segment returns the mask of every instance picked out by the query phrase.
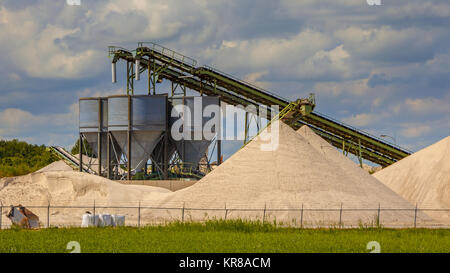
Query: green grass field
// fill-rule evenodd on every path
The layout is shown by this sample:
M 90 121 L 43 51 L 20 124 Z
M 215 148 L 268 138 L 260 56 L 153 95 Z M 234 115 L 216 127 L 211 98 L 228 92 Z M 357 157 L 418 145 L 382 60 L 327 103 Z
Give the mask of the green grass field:
M 155 226 L 140 228 L 125 227 L 121 228 L 56 228 L 37 230 L 27 230 L 13 229 L 0 231 L 0 252 L 70 252 L 66 249 L 68 241 L 78 241 L 81 247 L 81 252 L 208 252 L 247 252 L 251 253 L 268 252 L 334 252 L 366 253 L 371 251 L 366 249 L 367 243 L 371 241 L 378 241 L 381 247 L 381 252 L 450 252 L 450 229 L 394 229 L 372 228 L 348 229 L 301 229 L 277 227 L 273 225 L 254 222 L 232 221 L 211 221 L 206 223 L 174 223 L 162 226 Z

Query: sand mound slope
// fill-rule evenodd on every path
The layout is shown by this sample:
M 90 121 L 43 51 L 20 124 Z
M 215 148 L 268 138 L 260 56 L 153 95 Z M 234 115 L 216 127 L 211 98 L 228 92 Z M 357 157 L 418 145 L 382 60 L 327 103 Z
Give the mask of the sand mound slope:
M 373 220 L 380 202 L 382 207 L 397 208 L 412 208 L 411 204 L 368 175 L 361 170 L 355 169 L 355 164 L 351 162 L 340 163 L 337 156 L 320 151 L 311 144 L 320 141 L 317 136 L 309 141 L 285 124 L 280 123 L 278 147 L 272 151 L 262 151 L 260 145 L 265 142 L 258 137 L 205 177 L 191 187 L 174 193 L 165 200 L 165 204 L 185 202 L 186 207 L 224 207 L 226 202 L 228 208 L 240 208 L 247 207 L 261 208 L 265 206 L 269 208 L 301 208 L 303 203 L 304 208 L 312 209 L 331 208 L 338 209 L 343 202 L 344 208 L 373 208 L 375 211 L 366 211 L 346 212 L 342 217 L 343 222 L 357 224 L 360 220 L 366 223 Z M 305 211 L 304 221 L 312 223 L 337 223 L 339 219 L 339 210 L 327 212 L 319 211 Z M 396 223 L 408 223 L 412 222 L 411 213 L 401 212 L 383 212 L 383 222 Z M 271 217 L 286 220 L 299 219 L 300 212 L 277 211 L 269 213 Z M 248 216 L 255 217 L 261 216 L 261 212 L 252 212 L 232 211 L 228 216 L 244 217 Z M 220 216 L 212 212 L 207 215 Z
M 60 161 L 56 161 L 42 168 L 35 172 L 40 172 L 57 171 L 73 171 L 73 168 L 66 163 L 65 162 L 64 160 L 58 160 Z
M 373 202 L 379 202 L 383 205 L 388 203 L 391 204 L 397 204 L 401 205 L 405 204 L 403 198 L 399 198 L 397 194 L 388 187 L 381 183 L 366 171 L 350 159 L 337 150 L 337 149 L 315 133 L 306 125 L 297 130 L 297 132 L 304 137 L 307 142 L 319 153 L 323 155 L 327 160 L 329 162 L 340 168 L 340 174 L 345 175 L 345 177 L 352 177 L 352 182 L 360 186 L 364 187 L 364 190 L 371 193 L 372 198 L 375 198 Z
M 122 209 L 118 208 L 102 208 L 102 206 L 111 207 L 137 207 L 140 200 L 142 206 L 150 206 L 155 204 L 155 201 L 170 193 L 170 191 L 162 188 L 156 187 L 136 185 L 123 185 L 95 175 L 73 171 L 52 171 L 32 173 L 28 175 L 10 178 L 5 178 L 0 180 L 0 200 L 4 206 L 21 204 L 27 206 L 36 214 L 40 217 L 41 222 L 46 223 L 47 213 L 46 206 L 50 203 L 52 207 L 50 214 L 51 224 L 56 225 L 79 225 L 81 222 L 81 216 L 85 211 L 89 211 L 93 212 L 94 202 L 96 206 L 96 213 L 102 212 L 124 214 L 127 218 L 127 223 L 132 224 L 137 221 L 137 209 L 133 208 Z M 4 214 L 2 223 L 9 223 Z M 78 208 L 67 208 L 66 206 L 73 207 Z
M 450 136 L 434 144 L 409 156 L 386 168 L 374 174 L 373 176 L 403 197 L 413 203 L 418 203 L 419 207 L 423 208 L 444 209 L 450 209 Z M 430 212 L 426 212 L 432 217 L 448 221 L 450 218 L 450 212 L 445 212 L 436 213 Z
M 0 184 L 0 200 L 5 204 L 16 204 L 20 202 L 23 204 L 38 205 L 45 205 L 49 202 L 56 205 L 63 205 L 86 204 L 95 200 L 98 204 L 110 205 L 122 203 L 133 203 L 139 200 L 144 201 L 152 201 L 156 198 L 165 193 L 169 193 L 171 191 L 157 187 L 134 185 L 123 185 L 95 175 L 73 171 L 51 171 L 49 172 L 38 172 L 27 175 L 12 178 L 4 179 L 4 183 Z

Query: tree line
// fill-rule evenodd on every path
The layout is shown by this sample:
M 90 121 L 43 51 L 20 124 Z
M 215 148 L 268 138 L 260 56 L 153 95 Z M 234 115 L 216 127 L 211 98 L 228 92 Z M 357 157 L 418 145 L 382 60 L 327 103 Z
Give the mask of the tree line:
M 34 145 L 15 139 L 13 140 L 0 140 L 0 177 L 6 177 L 24 175 L 38 170 L 60 159 L 44 145 Z

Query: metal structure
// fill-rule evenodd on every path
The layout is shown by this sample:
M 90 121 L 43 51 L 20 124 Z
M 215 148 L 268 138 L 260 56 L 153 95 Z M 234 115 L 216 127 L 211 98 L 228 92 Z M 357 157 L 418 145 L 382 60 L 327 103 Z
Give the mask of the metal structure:
M 92 149 L 95 158 L 84 156 L 82 152 L 77 159 L 60 147 L 52 148 L 58 155 L 82 171 L 104 176 L 111 179 L 121 180 L 125 179 L 130 180 L 136 175 L 140 173 L 139 179 L 162 179 L 187 177 L 192 178 L 202 178 L 208 171 L 201 171 L 200 161 L 207 161 L 201 164 L 207 166 L 207 170 L 211 170 L 209 160 L 213 156 L 206 156 L 208 148 L 213 140 L 204 136 L 203 125 L 215 118 L 219 125 L 215 125 L 211 133 L 218 134 L 220 126 L 220 101 L 218 97 L 210 97 L 206 96 L 198 97 L 171 97 L 169 102 L 167 93 L 157 95 L 118 95 L 105 98 L 80 98 L 79 103 L 80 134 L 79 143 L 81 151 L 88 152 L 84 144 L 84 139 Z M 194 115 L 200 114 L 200 124 L 196 127 L 183 128 L 190 137 L 183 139 L 174 140 L 168 127 L 180 118 L 180 114 L 184 117 L 189 117 L 185 125 L 194 124 Z M 202 117 L 205 109 L 213 104 L 219 114 L 211 114 L 211 117 Z M 182 113 L 174 112 L 175 116 L 170 119 L 170 111 L 182 105 Z M 213 136 L 215 140 L 214 147 L 220 146 L 220 139 Z M 151 162 L 151 172 L 148 172 L 148 161 Z M 218 162 L 221 154 L 219 147 Z M 201 104 L 194 107 L 194 102 Z
M 80 134 L 79 141 L 79 162 L 82 164 L 79 164 L 80 171 L 82 171 L 83 159 L 83 155 L 82 151 L 86 148 L 83 144 L 83 139 L 86 139 L 92 149 L 94 154 L 97 158 L 97 168 L 96 173 L 101 175 L 104 170 L 106 170 L 107 165 L 106 158 L 106 150 L 101 147 L 106 147 L 107 138 L 108 102 L 106 98 L 80 98 L 79 103 L 79 130 Z
M 215 117 L 206 117 L 202 115 L 209 106 L 213 106 L 220 107 L 220 99 L 217 97 L 208 96 L 198 97 L 184 97 L 172 98 L 171 103 L 173 107 L 173 112 L 177 112 L 175 107 L 178 105 L 185 106 L 183 107 L 183 112 L 178 113 L 178 117 L 171 117 L 170 125 L 172 126 L 174 122 L 179 119 L 179 117 L 184 116 L 185 122 L 191 125 L 190 128 L 183 128 L 183 133 L 188 136 L 174 142 L 174 147 L 180 159 L 183 164 L 182 169 L 184 170 L 188 169 L 192 172 L 197 170 L 201 159 L 205 154 L 213 139 L 207 139 L 203 133 L 204 125 L 211 121 L 213 119 L 217 119 L 215 123 L 220 124 L 220 115 Z M 212 134 L 218 134 L 220 128 L 213 127 L 211 131 Z M 201 124 L 195 124 L 196 115 L 201 115 L 196 119 L 202 121 Z M 184 111 L 189 111 L 189 117 Z M 199 105 L 201 107 L 194 107 L 195 104 Z M 220 138 L 216 140 L 220 142 Z
M 160 223 L 162 217 L 151 213 L 142 213 L 143 210 L 154 210 L 172 212 L 166 214 L 163 218 L 165 222 L 179 221 L 183 222 L 187 216 L 192 218 L 192 214 L 203 215 L 203 219 L 197 217 L 194 221 L 208 220 L 212 213 L 216 219 L 237 219 L 231 213 L 236 212 L 244 212 L 258 214 L 263 222 L 278 222 L 272 214 L 282 211 L 289 212 L 292 218 L 290 222 L 299 228 L 318 227 L 322 228 L 328 226 L 333 229 L 340 228 L 357 227 L 363 225 L 369 227 L 416 228 L 450 228 L 450 221 L 445 216 L 450 213 L 450 208 L 437 208 L 428 206 L 402 207 L 386 207 L 381 204 L 368 206 L 364 204 L 344 203 L 334 205 L 321 206 L 317 203 L 299 203 L 298 207 L 290 208 L 271 206 L 271 204 L 243 204 L 223 203 L 223 207 L 207 204 L 203 207 L 193 207 L 187 206 L 183 203 L 175 204 L 166 207 L 138 201 L 127 204 L 119 203 L 106 205 L 96 205 L 95 200 L 93 202 L 72 206 L 49 203 L 45 205 L 40 204 L 26 203 L 25 206 L 38 212 L 45 212 L 46 216 L 42 220 L 46 227 L 67 227 L 69 223 L 51 217 L 55 211 L 80 209 L 92 211 L 95 216 L 97 212 L 105 211 L 121 214 L 125 211 L 127 216 L 126 220 L 127 226 L 138 226 Z M 335 218 L 315 223 L 308 221 L 304 221 L 304 215 L 312 212 L 328 212 L 333 213 Z M 396 213 L 409 213 L 411 217 L 410 222 L 399 223 L 387 221 L 383 215 L 387 213 Z M 345 218 L 362 211 L 373 216 L 375 221 L 371 220 L 365 222 L 350 222 Z M 426 213 L 432 213 L 448 220 L 440 222 L 430 221 L 422 215 Z M 3 222 L 3 213 L 0 213 L 0 229 L 11 228 L 10 224 Z M 72 213 L 71 225 L 79 226 L 79 216 Z M 11 206 L 4 206 L 0 199 L 0 212 L 7 210 Z M 249 220 L 243 217 L 238 219 Z
M 266 107 L 268 115 L 266 119 L 270 119 L 270 108 L 275 104 L 282 110 L 292 102 L 287 99 L 234 77 L 209 66 L 197 67 L 197 62 L 193 59 L 157 44 L 140 42 L 135 50 L 112 46 L 109 47 L 109 55 L 113 64 L 113 82 L 116 82 L 115 65 L 120 60 L 125 61 L 127 65 L 127 94 L 134 94 L 134 80 L 139 78 L 143 73 L 147 71 L 148 85 L 148 94 L 156 94 L 156 85 L 164 80 L 169 80 L 172 84 L 172 95 L 175 95 L 178 87 L 186 94 L 186 87 L 203 95 L 220 97 L 220 100 L 231 105 L 256 106 L 256 110 L 260 106 Z M 334 146 L 341 149 L 346 154 L 351 153 L 357 156 L 361 162 L 365 159 L 385 167 L 411 154 L 411 152 L 394 144 L 381 139 L 315 111 L 307 113 L 309 109 L 304 108 L 305 115 L 296 115 L 295 120 L 291 125 L 295 130 L 303 125 L 307 125 Z
M 51 146 L 49 150 L 53 152 L 59 157 L 74 168 L 78 169 L 80 168 L 79 159 L 78 159 L 62 147 L 56 146 Z M 89 173 L 94 174 L 97 173 L 86 164 L 83 164 L 82 167 L 83 171 Z
M 308 99 L 299 99 L 291 103 L 283 109 L 271 119 L 263 129 L 259 130 L 257 134 L 253 138 L 257 136 L 274 122 L 277 121 L 281 121 L 289 126 L 293 126 L 299 117 L 307 115 L 314 109 L 315 105 L 314 96 L 312 96 Z M 246 129 L 245 135 L 246 134 L 245 140 L 247 140 L 247 124 L 245 129 Z M 250 141 L 245 141 L 243 147 Z
M 168 131 L 168 123 L 167 119 L 168 115 L 167 95 L 153 95 L 149 96 L 145 95 L 138 96 L 122 95 L 108 97 L 108 144 L 107 153 L 110 160 L 115 158 L 118 163 L 117 170 L 124 170 L 129 181 L 134 174 L 144 171 L 148 159 L 152 159 L 152 153 L 157 144 L 162 140 L 164 149 L 166 152 L 167 150 L 169 138 Z M 157 171 L 161 174 L 164 179 L 168 179 L 168 157 L 163 155 L 163 164 Z M 120 151 L 114 150 L 114 143 L 117 143 Z M 113 169 L 109 165 L 108 170 Z M 162 153 L 167 156 L 167 152 Z M 112 176 L 109 172 L 108 177 Z

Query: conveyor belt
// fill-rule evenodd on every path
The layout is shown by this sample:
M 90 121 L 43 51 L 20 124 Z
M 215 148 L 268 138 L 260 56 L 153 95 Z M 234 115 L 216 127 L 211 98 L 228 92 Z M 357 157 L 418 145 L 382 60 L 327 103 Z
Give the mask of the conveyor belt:
M 74 156 L 68 152 L 62 147 L 56 146 L 51 146 L 52 151 L 56 153 L 61 159 L 67 162 L 71 165 L 78 169 L 80 164 L 79 165 L 79 160 Z M 83 166 L 83 170 L 88 173 L 95 174 L 95 172 L 87 166 L 84 163 Z
M 232 105 L 253 105 L 258 106 L 263 105 L 267 108 L 277 104 L 282 109 L 288 105 L 290 101 L 280 96 L 258 87 L 209 66 L 196 67 L 197 63 L 194 59 L 190 58 L 164 47 L 150 43 L 139 43 L 138 48 L 132 52 L 122 48 L 112 47 L 108 49 L 114 62 L 122 59 L 133 63 L 138 57 L 140 61 L 140 74 L 148 69 L 159 72 L 160 77 L 185 86 L 202 94 L 220 96 L 221 100 Z M 308 125 L 334 146 L 366 159 L 382 166 L 387 166 L 411 154 L 411 152 L 392 143 L 383 140 L 318 112 L 314 111 L 309 115 L 301 117 L 294 126 L 294 130 L 305 124 Z

